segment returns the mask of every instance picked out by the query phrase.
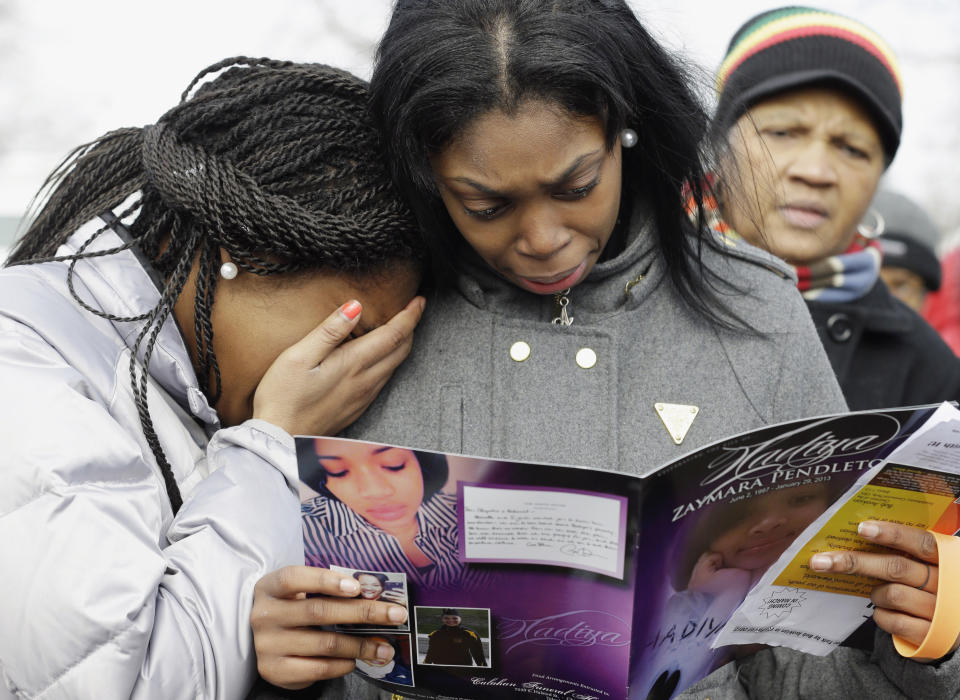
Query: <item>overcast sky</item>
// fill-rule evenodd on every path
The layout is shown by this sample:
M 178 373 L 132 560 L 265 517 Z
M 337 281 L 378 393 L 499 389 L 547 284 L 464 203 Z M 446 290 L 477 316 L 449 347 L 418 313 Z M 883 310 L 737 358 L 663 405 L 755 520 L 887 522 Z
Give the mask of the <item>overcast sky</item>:
M 115 127 L 149 124 L 178 100 L 180 92 L 199 69 L 221 58 L 239 54 L 331 63 L 369 78 L 372 49 L 386 23 L 390 0 L 164 0 L 0 0 L 0 75 L 4 75 L 0 99 L 0 215 L 20 215 L 44 176 L 70 148 Z M 845 0 L 829 3 L 830 8 L 866 22 L 889 41 L 901 60 L 906 88 L 904 143 L 888 176 L 891 185 L 924 202 L 944 229 L 960 228 L 960 167 L 960 2 L 955 0 Z M 730 36 L 744 20 L 774 4 L 752 0 L 638 0 L 631 3 L 654 33 L 704 66 L 706 75 L 718 65 Z

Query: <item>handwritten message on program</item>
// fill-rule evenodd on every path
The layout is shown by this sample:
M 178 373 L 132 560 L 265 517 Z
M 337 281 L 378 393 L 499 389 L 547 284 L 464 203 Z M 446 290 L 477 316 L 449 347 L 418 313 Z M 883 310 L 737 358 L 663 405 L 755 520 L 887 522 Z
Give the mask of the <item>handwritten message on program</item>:
M 461 528 L 460 550 L 463 561 L 534 563 L 565 566 L 602 573 L 619 578 L 623 577 L 627 498 L 571 490 L 528 487 L 501 487 L 460 483 L 459 488 L 459 509 Z

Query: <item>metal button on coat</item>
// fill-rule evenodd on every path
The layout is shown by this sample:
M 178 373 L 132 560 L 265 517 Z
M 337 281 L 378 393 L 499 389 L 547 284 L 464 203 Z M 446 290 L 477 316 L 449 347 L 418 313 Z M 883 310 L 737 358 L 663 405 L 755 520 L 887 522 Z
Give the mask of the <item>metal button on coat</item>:
M 578 366 L 584 369 L 589 369 L 595 366 L 597 359 L 596 352 L 590 348 L 581 348 L 576 354 L 576 362 Z
M 850 318 L 844 313 L 836 313 L 829 317 L 827 321 L 827 329 L 830 336 L 833 340 L 839 343 L 847 342 L 851 337 L 853 333 L 853 324 Z
M 531 349 L 528 343 L 521 341 L 517 341 L 511 345 L 509 352 L 511 358 L 515 361 L 522 362 L 528 359 L 531 353 Z

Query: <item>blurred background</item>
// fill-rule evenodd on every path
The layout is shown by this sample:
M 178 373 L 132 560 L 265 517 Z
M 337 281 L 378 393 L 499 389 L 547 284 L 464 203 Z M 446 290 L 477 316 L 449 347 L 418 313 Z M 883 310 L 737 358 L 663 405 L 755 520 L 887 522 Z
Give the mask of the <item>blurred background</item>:
M 387 23 L 391 0 L 275 0 L 268 2 L 243 0 L 82 0 L 0 0 L 0 173 L 0 260 L 13 237 L 19 220 L 46 175 L 75 146 L 116 127 L 149 124 L 178 100 L 181 91 L 201 68 L 226 56 L 243 55 L 331 63 L 368 78 L 375 44 Z M 905 83 L 904 136 L 895 162 L 887 174 L 885 186 L 906 193 L 927 209 L 946 238 L 960 236 L 960 2 L 948 0 L 835 0 L 823 6 L 865 22 L 887 40 L 899 57 Z M 632 0 L 632 5 L 651 32 L 700 67 L 703 93 L 709 96 L 710 77 L 724 54 L 729 37 L 747 18 L 778 4 L 753 0 Z

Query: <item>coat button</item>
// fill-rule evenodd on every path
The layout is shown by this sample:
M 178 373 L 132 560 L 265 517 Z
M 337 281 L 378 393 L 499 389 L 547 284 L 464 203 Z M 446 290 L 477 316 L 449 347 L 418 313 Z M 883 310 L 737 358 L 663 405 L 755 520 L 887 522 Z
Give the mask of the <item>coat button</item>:
M 531 349 L 528 343 L 521 341 L 517 341 L 511 345 L 509 352 L 511 358 L 517 362 L 522 362 L 528 359 L 531 353 Z
M 595 351 L 590 348 L 581 348 L 576 354 L 576 362 L 578 366 L 584 369 L 589 369 L 595 366 L 597 359 Z
M 850 318 L 844 313 L 836 313 L 829 317 L 827 324 L 828 333 L 833 340 L 839 343 L 847 342 L 851 337 L 853 333 L 853 324 Z

